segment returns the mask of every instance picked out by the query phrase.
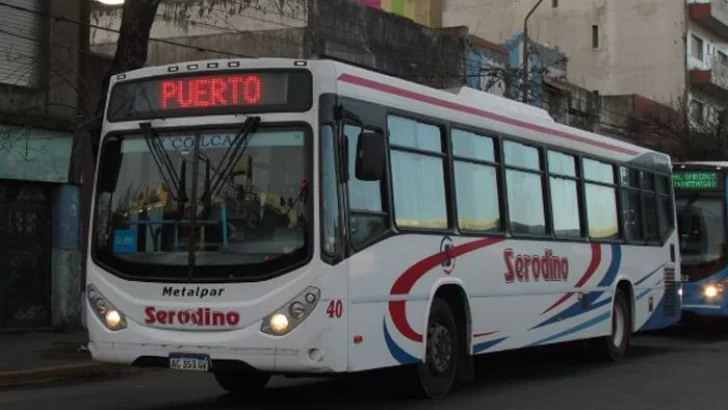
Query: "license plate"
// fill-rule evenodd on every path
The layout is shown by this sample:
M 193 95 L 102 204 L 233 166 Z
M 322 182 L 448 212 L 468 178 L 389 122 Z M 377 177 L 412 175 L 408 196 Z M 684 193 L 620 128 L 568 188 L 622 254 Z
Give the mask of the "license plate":
M 205 372 L 209 371 L 210 365 L 210 361 L 207 355 L 174 354 L 173 354 L 169 355 L 169 367 L 174 370 L 191 371 L 198 371 Z

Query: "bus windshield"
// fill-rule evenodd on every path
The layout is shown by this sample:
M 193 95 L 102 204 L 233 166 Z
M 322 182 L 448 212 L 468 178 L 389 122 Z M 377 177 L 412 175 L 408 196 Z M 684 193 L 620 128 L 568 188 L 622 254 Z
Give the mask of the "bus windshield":
M 309 257 L 312 245 L 309 235 L 310 202 L 308 198 L 311 164 L 309 134 L 305 128 L 280 128 L 258 126 L 255 132 L 242 133 L 234 128 L 201 130 L 138 132 L 107 137 L 102 148 L 101 169 L 97 189 L 93 245 L 95 260 L 120 276 L 151 280 L 158 279 L 193 280 L 255 280 L 291 269 Z M 237 136 L 242 136 L 243 144 L 236 150 L 231 148 Z M 109 164 L 117 164 L 114 170 L 107 172 L 104 168 Z M 115 141 L 117 149 L 106 149 Z M 195 158 L 197 142 L 200 149 Z
M 724 202 L 720 198 L 694 197 L 690 198 L 677 198 L 676 203 L 676 208 L 678 215 L 678 227 L 682 268 L 682 273 L 690 281 L 695 281 L 703 279 L 715 273 L 723 267 L 725 263 L 724 249 L 725 245 L 725 237 Z

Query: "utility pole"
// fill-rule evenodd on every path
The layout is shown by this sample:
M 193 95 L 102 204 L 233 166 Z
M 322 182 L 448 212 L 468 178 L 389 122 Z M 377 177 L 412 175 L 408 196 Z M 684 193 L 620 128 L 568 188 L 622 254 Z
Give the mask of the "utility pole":
M 536 4 L 534 5 L 525 18 L 524 22 L 522 40 L 522 53 L 523 51 L 522 60 L 523 69 L 522 90 L 522 100 L 524 103 L 528 103 L 528 85 L 529 77 L 528 73 L 529 69 L 529 58 L 528 35 L 528 21 L 531 16 L 541 4 L 544 0 L 538 0 Z

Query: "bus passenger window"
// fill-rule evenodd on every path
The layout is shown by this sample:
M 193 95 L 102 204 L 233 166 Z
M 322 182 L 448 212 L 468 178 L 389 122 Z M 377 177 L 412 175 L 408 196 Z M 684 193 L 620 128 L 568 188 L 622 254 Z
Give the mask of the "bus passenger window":
M 537 148 L 509 141 L 503 141 L 504 155 L 506 167 L 518 167 L 518 169 L 507 169 L 506 176 L 507 197 L 511 232 L 518 234 L 542 235 L 546 233 L 546 229 L 543 191 L 541 171 L 541 160 Z
M 642 222 L 642 210 L 639 187 L 640 187 L 639 176 L 639 171 L 620 166 L 620 180 L 622 187 L 623 217 L 624 230 L 628 241 L 639 242 L 643 242 L 644 238 Z
M 452 128 L 451 135 L 454 162 L 454 170 L 458 223 L 459 228 L 464 231 L 476 231 L 480 232 L 497 230 L 501 229 L 501 222 L 499 205 L 498 172 L 496 165 L 495 144 L 492 138 Z
M 581 212 L 579 205 L 577 186 L 576 159 L 574 156 L 552 151 L 548 151 L 547 159 L 550 176 L 549 180 L 551 204 L 553 218 L 554 232 L 557 237 L 562 238 L 576 238 L 581 237 L 582 233 L 580 216 Z
M 584 159 L 583 164 L 585 184 L 585 193 L 587 208 L 587 216 L 589 227 L 589 236 L 594 239 L 619 239 L 620 231 L 618 223 L 614 169 L 612 165 L 589 159 Z
M 448 227 L 448 216 L 445 195 L 444 170 L 444 157 L 440 127 L 400 117 L 389 116 L 388 121 L 392 178 L 392 186 L 394 201 L 394 213 L 397 225 L 401 227 L 429 229 Z

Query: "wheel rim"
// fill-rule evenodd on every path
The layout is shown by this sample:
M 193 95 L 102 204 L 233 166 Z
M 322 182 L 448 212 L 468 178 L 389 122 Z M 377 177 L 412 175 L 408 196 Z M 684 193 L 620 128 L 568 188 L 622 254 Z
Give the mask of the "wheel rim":
M 433 372 L 438 374 L 446 372 L 449 368 L 452 360 L 452 338 L 448 329 L 444 326 L 434 321 L 428 329 L 428 355 L 427 360 Z
M 614 313 L 613 328 L 612 332 L 613 336 L 613 342 L 615 346 L 620 347 L 624 336 L 624 327 L 625 319 L 623 310 L 618 306 L 616 306 Z

